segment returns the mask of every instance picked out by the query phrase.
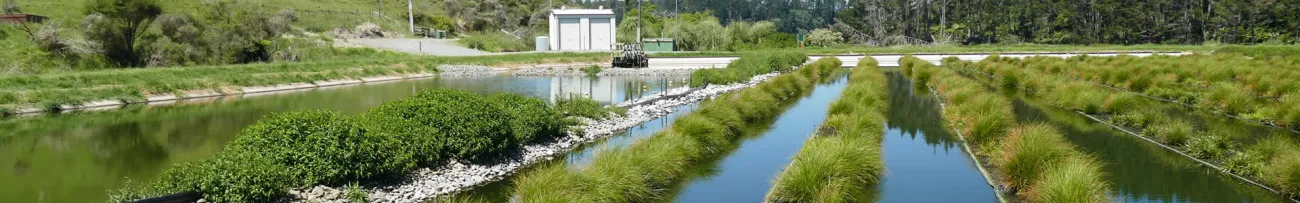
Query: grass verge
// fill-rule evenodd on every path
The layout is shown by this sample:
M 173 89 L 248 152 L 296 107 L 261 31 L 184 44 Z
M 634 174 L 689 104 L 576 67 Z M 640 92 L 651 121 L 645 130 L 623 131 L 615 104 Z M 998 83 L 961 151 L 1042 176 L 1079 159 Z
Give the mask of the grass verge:
M 803 95 L 810 92 L 821 75 L 823 68 L 839 68 L 837 59 L 827 59 L 805 66 L 791 73 L 787 73 L 748 89 L 722 95 L 701 104 L 695 112 L 681 117 L 669 128 L 653 136 L 623 148 L 614 148 L 597 152 L 590 166 L 582 167 L 559 164 L 548 166 L 534 172 L 525 174 L 514 184 L 514 192 L 522 202 L 643 202 L 661 200 L 672 186 L 687 175 L 686 168 L 725 154 L 727 149 L 738 144 L 742 133 L 749 126 L 760 124 L 781 113 L 782 107 L 791 104 Z
M 743 56 L 732 62 L 724 69 L 698 69 L 692 73 L 690 85 L 694 88 L 708 84 L 726 84 L 744 82 L 756 75 L 764 74 L 774 72 L 783 72 L 788 71 L 793 67 L 802 64 L 807 61 L 808 57 L 806 55 L 798 53 L 766 53 L 762 54 L 752 54 Z
M 183 94 L 188 91 L 207 90 L 230 93 L 243 87 L 264 86 L 295 83 L 309 83 L 322 81 L 437 72 L 438 65 L 451 64 L 476 64 L 494 66 L 509 66 L 515 64 L 559 63 L 607 61 L 608 55 L 600 53 L 540 53 L 497 56 L 450 57 L 402 57 L 360 60 L 295 63 L 277 63 L 211 66 L 86 71 L 32 75 L 0 76 L 0 108 L 15 109 L 39 105 L 43 107 L 56 107 L 60 105 L 73 105 L 85 102 L 108 99 L 131 103 L 145 101 L 146 96 L 162 94 Z
M 805 144 L 777 179 L 767 198 L 769 202 L 865 202 L 873 200 L 875 195 L 870 191 L 880 179 L 885 169 L 881 155 L 881 145 L 884 127 L 885 98 L 888 94 L 886 79 L 883 73 L 878 70 L 878 63 L 870 56 L 863 58 L 851 73 L 849 84 L 838 100 L 833 103 L 826 120 L 814 135 Z

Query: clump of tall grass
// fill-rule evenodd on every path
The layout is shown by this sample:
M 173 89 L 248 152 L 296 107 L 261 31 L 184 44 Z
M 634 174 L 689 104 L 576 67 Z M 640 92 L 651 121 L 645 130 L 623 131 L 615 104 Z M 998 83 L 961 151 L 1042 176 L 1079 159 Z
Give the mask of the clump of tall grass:
M 1024 125 L 1010 129 L 1006 137 L 1001 144 L 1002 154 L 995 159 L 994 164 L 1003 174 L 1004 182 L 1012 188 L 1026 189 L 1039 179 L 1043 173 L 1055 167 L 1072 154 L 1071 147 L 1061 134 L 1051 127 L 1045 124 Z
M 1090 158 L 1073 157 L 1067 159 L 1042 175 L 1041 180 L 1035 183 L 1029 191 L 1028 200 L 1032 202 L 1048 202 L 1052 203 L 1067 202 L 1078 203 L 1109 202 L 1108 193 L 1108 185 L 1105 181 L 1104 174 L 1101 170 L 1100 163 Z
M 884 168 L 880 153 L 880 144 L 884 130 L 884 100 L 887 95 L 886 83 L 887 79 L 877 69 L 878 62 L 869 56 L 862 59 L 850 75 L 849 85 L 828 110 L 828 117 L 813 137 L 809 139 L 777 179 L 767 198 L 771 201 L 780 202 L 861 202 L 870 201 L 876 196 L 870 190 L 883 174 Z
M 935 87 L 947 104 L 943 114 L 948 125 L 958 129 L 960 135 L 968 135 L 964 139 L 978 149 L 972 153 L 990 159 L 990 166 L 998 169 L 996 178 L 1023 199 L 1033 202 L 1107 202 L 1108 184 L 1104 181 L 1100 166 L 1091 157 L 1078 151 L 1054 128 L 1045 124 L 1016 124 L 1011 102 L 1003 96 L 995 94 L 977 82 L 955 72 L 961 70 L 986 68 L 978 71 L 1006 71 L 1005 67 L 978 65 L 973 67 L 967 62 L 955 61 L 951 63 L 945 63 L 944 68 L 933 68 L 932 65 L 913 63 L 913 71 L 934 70 L 935 77 L 928 86 Z M 1077 106 L 1095 106 L 1082 108 L 1091 111 L 1100 111 L 1103 100 L 1093 99 L 1082 104 L 1061 98 L 1060 102 Z M 1023 82 L 984 80 L 997 83 L 991 86 L 1008 87 L 1012 84 L 1029 89 Z M 991 56 L 988 63 L 1020 63 L 1019 60 Z M 970 77 L 986 77 L 978 74 Z M 1025 73 L 1024 77 L 1035 77 Z M 1071 99 L 1082 97 L 1074 95 Z M 906 58 L 902 60 L 918 60 Z
M 722 154 L 729 148 L 737 144 L 747 126 L 760 124 L 776 115 L 782 106 L 793 103 L 797 96 L 811 90 L 822 68 L 840 68 L 826 66 L 829 61 L 802 66 L 800 71 L 784 74 L 749 89 L 722 95 L 704 103 L 693 113 L 680 117 L 670 128 L 656 135 L 626 147 L 607 149 L 597 152 L 591 166 L 581 167 L 562 165 L 549 166 L 538 172 L 523 176 L 516 183 L 514 192 L 522 202 L 644 202 L 662 199 L 672 185 L 684 177 L 686 168 Z M 837 60 L 831 56 L 823 60 Z M 796 61 L 794 57 L 785 60 Z
M 1169 121 L 1158 123 L 1145 129 L 1142 133 L 1148 136 L 1153 136 L 1169 144 L 1176 145 L 1185 145 L 1192 135 L 1196 133 L 1192 125 L 1189 121 L 1181 119 L 1169 119 Z
M 1201 158 L 1220 158 L 1232 151 L 1236 147 L 1237 143 L 1229 139 L 1227 136 L 1216 133 L 1202 133 L 1189 139 L 1185 145 L 1187 153 L 1190 155 Z
M 1161 123 L 1168 119 L 1166 115 L 1159 108 L 1139 108 L 1136 109 L 1125 111 L 1113 117 L 1112 121 L 1118 124 L 1133 127 L 1142 128 L 1146 128 L 1152 125 Z

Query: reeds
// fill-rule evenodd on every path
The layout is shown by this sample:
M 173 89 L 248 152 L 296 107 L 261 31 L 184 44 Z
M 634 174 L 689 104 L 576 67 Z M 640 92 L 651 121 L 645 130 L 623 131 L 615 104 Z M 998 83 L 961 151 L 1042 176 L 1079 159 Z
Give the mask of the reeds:
M 796 155 L 792 161 L 775 181 L 767 199 L 773 202 L 870 202 L 877 196 L 871 190 L 879 180 L 885 170 L 880 152 L 885 120 L 883 114 L 887 94 L 886 79 L 880 71 L 874 58 L 867 56 L 862 59 L 851 74 L 849 84 L 838 100 L 833 103 L 828 111 L 828 117 L 816 133 L 810 138 Z
M 693 165 L 724 155 L 727 150 L 737 145 L 743 133 L 750 126 L 759 125 L 780 113 L 782 107 L 792 103 L 800 96 L 811 90 L 823 68 L 839 68 L 831 57 L 802 67 L 797 71 L 779 76 L 752 88 L 719 96 L 712 100 L 702 103 L 696 111 L 681 117 L 670 128 L 655 135 L 623 148 L 606 149 L 597 152 L 590 166 L 584 167 L 564 165 L 553 165 L 541 170 L 523 175 L 516 183 L 514 192 L 522 202 L 644 202 L 662 199 L 668 193 L 667 189 L 687 175 L 686 169 Z

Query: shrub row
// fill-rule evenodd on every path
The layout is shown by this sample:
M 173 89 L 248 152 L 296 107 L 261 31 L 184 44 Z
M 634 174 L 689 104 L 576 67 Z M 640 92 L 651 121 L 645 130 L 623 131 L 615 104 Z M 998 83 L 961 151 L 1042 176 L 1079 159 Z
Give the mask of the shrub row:
M 687 168 L 725 154 L 728 149 L 738 144 L 744 131 L 751 126 L 765 122 L 782 112 L 782 108 L 809 92 L 821 76 L 819 69 L 828 68 L 838 68 L 836 59 L 827 59 L 803 67 L 799 70 L 773 78 L 752 88 L 719 96 L 714 99 L 701 103 L 695 112 L 678 118 L 671 127 L 653 136 L 626 147 L 608 149 L 597 152 L 591 164 L 586 166 L 572 166 L 561 163 L 544 167 L 523 175 L 515 182 L 514 193 L 521 202 L 648 202 L 663 198 L 674 184 L 687 176 Z
M 885 169 L 881 155 L 881 144 L 883 137 L 886 105 L 885 98 L 888 94 L 887 81 L 883 73 L 878 70 L 878 62 L 868 55 L 862 59 L 850 75 L 849 85 L 829 110 L 827 119 L 818 130 L 813 137 L 809 139 L 776 181 L 767 198 L 771 202 L 863 202 L 873 199 L 871 190 L 882 176 Z
M 513 94 L 500 94 L 487 97 L 459 90 L 435 89 L 421 92 L 411 97 L 386 103 L 357 116 L 347 116 L 320 110 L 279 113 L 268 116 L 242 131 L 213 159 L 181 164 L 164 172 L 161 178 L 144 185 L 130 186 L 112 195 L 114 201 L 132 200 L 185 191 L 198 191 L 207 200 L 213 202 L 267 202 L 282 197 L 291 189 L 320 185 L 340 186 L 345 184 L 404 175 L 416 168 L 436 166 L 451 160 L 472 161 L 486 161 L 528 143 L 563 136 L 567 128 L 578 123 L 540 99 Z M 567 101 L 556 106 L 571 105 Z M 575 99 L 574 102 L 594 102 Z
M 1017 74 L 1040 82 L 1036 89 L 1024 89 L 1050 101 L 1055 105 L 1069 109 L 1080 110 L 1091 114 L 1108 113 L 1112 115 L 1110 121 L 1116 124 L 1141 130 L 1141 134 L 1172 146 L 1189 155 L 1216 163 L 1225 168 L 1228 172 L 1249 177 L 1255 177 L 1270 185 L 1277 187 L 1287 194 L 1300 194 L 1300 187 L 1295 186 L 1300 182 L 1300 164 L 1288 157 L 1300 153 L 1297 142 L 1286 137 L 1294 135 L 1280 134 L 1269 135 L 1264 141 L 1257 142 L 1252 146 L 1246 146 L 1230 139 L 1223 133 L 1196 129 L 1189 120 L 1172 117 L 1165 113 L 1171 108 L 1166 104 L 1156 102 L 1129 91 L 1110 89 L 1074 79 L 1088 76 L 1066 76 L 1049 73 L 1055 68 L 1032 68 L 1044 63 L 1062 60 L 1043 57 L 1034 57 L 1024 60 L 1004 58 L 982 61 L 976 65 L 978 71 L 995 74 Z M 1253 103 L 1233 100 L 1249 100 L 1255 96 L 1241 95 L 1235 83 L 1220 82 L 1211 84 L 1211 90 L 1205 93 L 1206 99 L 1199 100 L 1203 104 L 1211 100 L 1223 105 L 1211 108 L 1236 109 Z M 1091 111 L 1085 106 L 1101 104 L 1101 111 Z M 1088 60 L 1103 60 L 1093 57 Z M 1230 99 L 1226 98 L 1247 98 L 1243 99 Z M 1166 60 L 1157 58 L 1152 60 Z
M 982 84 L 959 74 L 959 70 L 973 66 L 969 63 L 949 59 L 942 69 L 912 56 L 908 56 L 903 59 L 913 80 L 919 80 L 921 75 L 930 75 L 927 84 L 938 92 L 946 104 L 943 115 L 947 124 L 957 129 L 975 149 L 975 154 L 988 160 L 996 179 L 1017 197 L 1032 202 L 1108 202 L 1108 183 L 1104 180 L 1100 165 L 1094 158 L 1079 151 L 1051 126 L 1043 124 L 1015 124 L 1012 102 L 1006 97 L 992 92 Z M 1021 84 L 1017 83 L 993 83 L 1003 87 L 1007 84 Z
M 695 88 L 707 84 L 725 84 L 745 82 L 755 75 L 765 74 L 775 72 L 784 72 L 788 71 L 795 66 L 805 63 L 808 59 L 806 54 L 795 52 L 782 52 L 778 53 L 767 53 L 747 54 L 732 62 L 724 69 L 700 69 L 693 72 L 690 85 Z

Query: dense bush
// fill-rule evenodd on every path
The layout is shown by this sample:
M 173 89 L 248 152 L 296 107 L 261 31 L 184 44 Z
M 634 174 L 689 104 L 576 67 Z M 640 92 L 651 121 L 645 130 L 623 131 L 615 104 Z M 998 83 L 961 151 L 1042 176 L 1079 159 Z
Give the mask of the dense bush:
M 500 105 L 510 120 L 510 125 L 516 141 L 523 143 L 530 143 L 536 141 L 548 139 L 563 135 L 566 118 L 560 113 L 556 111 L 546 104 L 542 99 L 524 96 L 517 94 L 496 94 L 491 97 L 490 100 Z
M 391 175 L 403 173 L 413 167 L 409 161 L 411 154 L 403 153 L 396 138 L 368 132 L 350 118 L 326 111 L 305 111 L 284 113 L 272 115 L 245 129 L 230 143 L 226 153 L 250 153 L 267 157 L 277 164 L 285 166 L 294 179 L 300 181 L 302 185 L 319 184 L 338 184 L 350 180 L 362 180 L 381 175 Z
M 411 97 L 384 104 L 371 110 L 364 115 L 367 126 L 380 133 L 400 138 L 404 144 L 418 156 L 420 165 L 431 165 L 441 161 L 437 155 L 465 160 L 479 160 L 499 154 L 518 144 L 506 113 L 500 105 L 475 94 L 459 90 L 441 89 L 423 91 Z
M 407 174 L 418 166 L 430 166 L 454 158 L 472 161 L 484 160 L 525 143 L 563 135 L 563 131 L 576 124 L 540 99 L 508 94 L 485 97 L 458 90 L 436 89 L 421 92 L 411 97 L 383 104 L 355 118 L 324 111 L 305 111 L 274 114 L 243 130 L 216 158 L 180 164 L 164 172 L 159 179 L 142 185 L 131 185 L 111 195 L 114 201 L 127 201 L 186 191 L 198 192 L 211 202 L 266 202 L 282 197 L 291 189 L 320 185 L 335 186 Z M 598 106 L 576 106 L 570 108 L 593 108 L 582 111 L 609 113 Z M 359 197 L 364 194 L 352 192 L 349 197 Z

